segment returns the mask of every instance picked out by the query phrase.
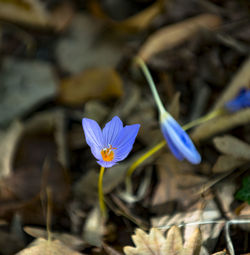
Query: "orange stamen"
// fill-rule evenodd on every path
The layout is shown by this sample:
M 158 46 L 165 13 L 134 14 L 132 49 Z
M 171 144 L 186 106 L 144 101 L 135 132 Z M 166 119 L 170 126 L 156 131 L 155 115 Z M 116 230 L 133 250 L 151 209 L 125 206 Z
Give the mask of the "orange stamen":
M 113 148 L 112 145 L 109 145 L 109 148 L 105 148 L 101 150 L 101 155 L 104 161 L 108 161 L 109 162 L 113 160 L 114 158 L 114 154 L 113 149 L 117 149 L 115 148 Z

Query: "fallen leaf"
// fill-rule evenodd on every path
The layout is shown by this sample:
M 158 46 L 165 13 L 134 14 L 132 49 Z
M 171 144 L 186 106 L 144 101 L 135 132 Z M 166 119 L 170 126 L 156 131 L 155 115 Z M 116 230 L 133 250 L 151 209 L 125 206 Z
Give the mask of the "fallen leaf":
M 53 12 L 48 11 L 45 4 L 41 1 L 37 0 L 26 0 L 12 1 L 0 0 L 0 18 L 6 20 L 13 22 L 22 23 L 31 26 L 35 26 L 49 28 L 53 28 L 57 30 L 61 30 L 67 25 L 73 14 L 73 8 L 71 4 L 67 3 L 62 3 L 57 6 Z
M 164 246 L 165 250 L 165 253 L 163 254 L 176 254 L 176 255 L 180 254 L 180 255 L 182 254 L 183 246 L 181 233 L 179 228 L 175 226 L 174 226 L 172 227 L 171 227 L 167 234 L 166 243 Z
M 162 246 L 165 244 L 166 240 L 162 233 L 157 229 L 155 228 L 151 228 L 149 234 L 145 233 L 144 231 L 140 229 L 136 229 L 135 233 L 136 234 L 132 236 L 133 241 L 136 246 L 135 248 L 133 247 L 127 246 L 123 249 L 125 254 L 128 255 L 151 255 L 155 254 L 160 255 L 167 254 L 165 250 L 165 246 Z
M 99 205 L 95 207 L 94 207 L 87 217 L 83 230 L 83 239 L 88 243 L 94 246 L 101 247 L 102 245 L 102 237 L 104 233 L 103 217 L 102 219 L 101 214 L 101 213 L 99 209 Z
M 184 247 L 184 249 L 182 255 L 199 255 L 202 243 L 201 233 L 199 228 L 196 228 L 193 232 L 192 234 L 186 243 Z
M 219 133 L 221 133 L 234 128 L 238 126 L 245 125 L 249 123 L 250 123 L 250 109 L 248 108 L 243 110 L 242 110 L 234 114 L 230 114 L 223 116 L 217 118 L 216 121 L 212 120 L 205 123 L 198 127 L 191 133 L 191 137 L 194 142 L 198 142 L 206 139 Z
M 19 118 L 29 111 L 54 97 L 57 92 L 57 80 L 53 71 L 52 65 L 38 60 L 19 60 L 11 58 L 4 59 L 2 68 L 0 72 L 0 81 L 2 89 L 0 96 L 0 126 L 6 125 L 15 118 Z
M 201 14 L 201 15 L 194 17 L 178 23 L 164 27 L 158 30 L 148 38 L 148 39 L 142 46 L 138 54 L 138 56 L 147 61 L 153 56 L 158 53 L 164 50 L 167 50 L 179 45 L 195 35 L 201 27 L 205 27 L 209 29 L 214 29 L 219 26 L 222 22 L 220 17 L 216 15 L 210 14 Z
M 154 1 L 156 2 L 142 11 L 127 19 L 119 23 L 116 23 L 117 28 L 120 29 L 124 29 L 129 31 L 136 32 L 142 30 L 143 30 L 149 26 L 152 22 L 152 21 L 160 12 L 162 8 L 163 2 L 162 0 L 161 0 Z
M 52 240 L 57 240 L 61 242 L 68 247 L 74 250 L 79 250 L 79 251 L 86 247 L 86 243 L 80 238 L 76 236 L 67 233 L 55 232 L 50 232 Z M 25 226 L 27 227 L 25 227 L 23 228 L 25 232 L 31 236 L 36 238 L 40 238 L 47 239 L 48 237 L 48 231 L 42 228 Z
M 116 98 L 121 96 L 123 92 L 122 81 L 118 73 L 114 69 L 110 68 L 92 68 L 84 71 L 80 74 L 66 79 L 62 80 L 60 88 L 58 100 L 62 103 L 69 105 L 80 105 L 91 99 L 103 99 Z
M 20 135 L 23 130 L 23 125 L 19 122 L 13 122 L 7 131 L 0 131 L 0 177 L 5 177 L 10 175 L 12 171 L 12 163 L 15 151 L 16 151 L 16 146 L 20 137 Z
M 22 123 L 22 128 L 18 135 L 13 134 L 15 142 L 15 148 L 14 153 L 11 149 L 12 156 L 8 159 L 10 172 L 0 180 L 0 213 L 1 217 L 10 220 L 13 215 L 17 212 L 20 214 L 24 223 L 36 223 L 43 224 L 45 220 L 42 210 L 42 205 L 41 200 L 43 197 L 45 187 L 49 185 L 52 191 L 53 203 L 53 210 L 59 214 L 63 210 L 69 194 L 69 178 L 63 165 L 64 161 L 60 161 L 65 153 L 62 144 L 65 137 L 61 132 L 63 119 L 61 118 L 60 111 L 54 111 L 50 112 L 45 112 L 38 114 Z
M 90 1 L 89 3 L 89 7 L 92 13 L 96 16 L 103 19 L 111 25 L 120 30 L 118 31 L 122 31 L 121 30 L 129 32 L 137 32 L 146 28 L 151 24 L 153 19 L 159 14 L 162 9 L 163 5 L 163 1 L 162 0 L 158 0 L 153 3 L 153 4 L 132 16 L 131 16 L 126 19 L 121 21 L 117 21 L 111 18 L 106 14 L 102 8 L 99 3 L 99 1 Z
M 224 135 L 226 136 L 219 137 L 215 137 L 213 140 L 213 142 L 215 146 L 220 152 L 230 156 L 232 156 L 237 159 L 250 160 L 250 145 L 244 142 L 237 138 L 230 135 Z
M 236 169 L 236 168 L 241 166 L 247 162 L 246 160 L 242 160 L 229 155 L 222 155 L 218 157 L 218 158 L 213 166 L 212 171 L 215 173 L 220 173 L 230 171 Z
M 145 233 L 142 229 L 136 229 L 135 233 L 132 237 L 134 243 L 136 247 L 125 246 L 123 250 L 126 255 L 164 255 L 168 254 L 183 255 L 198 255 L 200 251 L 201 247 L 201 236 L 200 231 L 196 229 L 193 233 L 189 240 L 185 243 L 185 248 L 183 248 L 182 236 L 179 228 L 173 225 L 167 233 L 167 237 L 165 238 L 161 231 L 156 228 L 151 228 L 149 234 Z
M 108 67 L 115 67 L 121 58 L 123 51 L 123 41 L 117 36 L 111 33 L 107 29 L 101 21 L 85 13 L 77 13 L 72 20 L 71 24 L 66 35 L 59 40 L 56 46 L 56 56 L 59 66 L 64 70 L 70 73 L 77 74 L 88 68 L 99 67 L 105 68 Z
M 33 241 L 29 247 L 15 254 L 18 255 L 52 255 L 50 254 L 57 255 L 83 255 L 83 254 L 73 250 L 68 247 L 62 243 L 58 240 L 50 241 L 39 238 L 40 239 L 36 239 L 34 242 Z

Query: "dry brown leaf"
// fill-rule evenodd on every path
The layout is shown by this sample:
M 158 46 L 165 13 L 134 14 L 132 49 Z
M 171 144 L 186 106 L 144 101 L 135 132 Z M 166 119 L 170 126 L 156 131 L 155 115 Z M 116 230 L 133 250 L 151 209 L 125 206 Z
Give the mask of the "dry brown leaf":
M 82 253 L 77 252 L 64 245 L 64 244 L 57 240 L 51 241 L 50 242 L 41 238 L 39 238 L 34 242 L 27 248 L 17 253 L 16 255 L 52 255 L 50 254 L 57 255 L 82 255 Z
M 220 155 L 217 160 L 212 169 L 213 172 L 216 173 L 220 173 L 233 170 L 238 167 L 242 165 L 247 162 L 244 160 L 238 159 L 232 156 L 228 155 Z
M 199 228 L 196 228 L 193 232 L 191 236 L 185 244 L 185 246 L 183 250 L 182 255 L 199 255 L 202 243 L 201 233 Z
M 57 240 L 61 242 L 68 247 L 74 250 L 81 250 L 86 247 L 86 243 L 79 237 L 67 233 L 55 232 L 51 232 L 51 237 L 53 240 Z M 24 231 L 31 236 L 37 238 L 42 238 L 47 239 L 48 237 L 48 231 L 42 228 L 25 226 L 27 227 L 24 227 Z
M 197 128 L 192 132 L 191 137 L 194 142 L 198 142 L 199 141 L 204 140 L 218 133 L 221 133 L 234 128 L 238 126 L 243 125 L 250 123 L 250 110 L 249 108 L 240 111 L 234 114 L 227 115 L 220 117 L 217 118 L 216 121 L 212 120 L 202 125 Z
M 103 219 L 101 216 L 100 209 L 99 211 L 99 206 L 95 206 L 89 214 L 86 220 L 83 230 L 83 239 L 88 243 L 94 246 L 101 247 L 102 245 L 102 238 L 104 231 Z
M 179 45 L 195 34 L 201 27 L 205 27 L 209 29 L 213 29 L 219 26 L 222 22 L 220 17 L 216 15 L 210 14 L 203 14 L 186 20 L 160 29 L 149 37 L 149 38 L 144 44 L 137 55 L 146 61 L 150 59 L 154 55 L 164 50 L 167 50 Z
M 136 235 L 132 235 L 132 237 L 133 241 L 136 246 L 135 248 L 133 247 L 128 246 L 124 247 L 124 251 L 126 255 L 151 255 L 155 254 L 160 255 L 167 254 L 163 248 L 163 244 L 167 241 L 163 235 L 159 230 L 155 228 L 151 228 L 150 233 L 148 234 L 144 232 L 144 231 L 140 229 L 136 229 L 135 234 Z
M 226 136 L 218 137 L 214 138 L 213 141 L 214 144 L 217 149 L 218 150 L 222 153 L 232 156 L 238 159 L 250 160 L 250 145 L 244 142 L 237 138 L 230 135 L 224 135 Z
M 23 222 L 30 223 L 37 223 L 42 224 L 45 220 L 44 215 L 40 213 L 42 210 L 41 197 L 43 197 L 43 192 L 46 186 L 50 186 L 52 190 L 53 202 L 53 208 L 58 214 L 64 207 L 69 194 L 69 178 L 65 169 L 58 161 L 63 158 L 65 148 L 62 148 L 63 141 L 59 139 L 64 139 L 65 135 L 60 132 L 63 120 L 59 116 L 61 112 L 53 111 L 38 114 L 24 123 L 21 130 L 17 136 L 13 133 L 14 140 L 16 141 L 14 153 L 11 149 L 9 152 L 14 154 L 9 161 L 10 167 L 10 173 L 0 180 L 0 213 L 1 217 L 10 220 L 13 215 L 17 212 L 21 215 Z
M 15 151 L 16 151 L 16 146 L 20 137 L 20 135 L 23 130 L 23 126 L 22 124 L 18 122 L 13 122 L 15 123 L 12 123 L 7 132 L 1 131 L 0 134 L 0 177 L 5 177 L 10 175 L 12 171 L 12 163 Z
M 135 235 L 131 236 L 136 247 L 132 247 L 128 246 L 124 247 L 124 251 L 126 255 L 165 255 L 169 254 L 178 255 L 198 255 L 201 247 L 201 235 L 199 230 L 195 230 L 190 238 L 185 245 L 185 250 L 183 247 L 182 236 L 179 228 L 173 225 L 167 233 L 167 237 L 165 238 L 161 231 L 156 228 L 151 228 L 149 234 L 145 233 L 143 230 L 139 229 L 135 230 Z
M 134 31 L 138 31 L 142 30 L 146 28 L 150 25 L 152 21 L 160 12 L 162 8 L 162 0 L 159 0 L 147 8 L 135 15 L 131 17 L 130 17 L 124 21 L 123 21 L 118 24 L 116 24 L 118 27 L 118 29 L 122 28 Z
M 67 3 L 63 3 L 51 13 L 46 9 L 45 5 L 42 1 L 36 0 L 18 0 L 20 1 L 12 0 L 13 1 L 0 0 L 0 18 L 10 21 L 15 22 L 22 23 L 31 26 L 40 26 L 44 27 L 53 28 L 60 30 L 64 28 L 69 22 L 73 15 L 73 9 L 71 4 Z
M 183 246 L 181 233 L 179 228 L 175 226 L 173 226 L 168 232 L 167 234 L 166 243 L 164 246 L 165 250 L 164 251 L 165 253 L 163 254 L 176 254 L 174 255 L 182 254 Z
M 123 92 L 122 81 L 118 73 L 114 69 L 110 68 L 90 68 L 75 76 L 62 80 L 61 85 L 59 91 L 59 98 L 58 98 L 60 102 L 69 105 L 80 105 L 91 99 L 106 99 L 114 97 L 120 97 Z
M 158 0 L 153 4 L 147 8 L 136 14 L 122 21 L 118 21 L 114 20 L 107 15 L 103 10 L 100 5 L 98 1 L 94 0 L 91 1 L 89 1 L 89 7 L 92 13 L 96 16 L 105 20 L 109 23 L 117 28 L 117 29 L 126 31 L 130 32 L 134 32 L 142 30 L 146 28 L 150 25 L 152 21 L 160 12 L 162 8 L 163 2 L 162 0 Z

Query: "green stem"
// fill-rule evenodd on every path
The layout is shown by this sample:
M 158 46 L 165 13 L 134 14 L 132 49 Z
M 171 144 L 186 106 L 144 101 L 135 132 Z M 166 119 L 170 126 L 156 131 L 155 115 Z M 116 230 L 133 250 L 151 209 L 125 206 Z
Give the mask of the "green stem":
M 156 88 L 155 84 L 151 75 L 148 69 L 148 68 L 142 58 L 136 58 L 136 62 L 138 63 L 142 70 L 147 80 L 152 92 L 154 98 L 157 106 L 160 113 L 162 113 L 166 112 L 165 108 L 164 107 L 157 91 Z
M 103 189 L 103 184 L 102 186 L 103 178 L 103 177 L 105 169 L 104 167 L 101 167 L 100 170 L 98 184 L 98 188 L 99 204 L 102 216 L 105 218 L 106 216 L 106 208 L 104 200 Z

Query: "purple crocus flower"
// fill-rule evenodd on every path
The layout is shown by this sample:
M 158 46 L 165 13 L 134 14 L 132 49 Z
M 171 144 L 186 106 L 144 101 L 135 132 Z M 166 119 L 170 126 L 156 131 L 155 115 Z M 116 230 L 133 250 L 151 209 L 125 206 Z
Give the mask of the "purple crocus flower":
M 180 160 L 187 159 L 190 163 L 195 164 L 199 164 L 201 161 L 201 157 L 199 153 L 196 149 L 192 141 L 188 135 L 172 116 L 166 112 L 164 113 L 166 114 L 161 114 L 160 121 L 161 125 L 161 129 L 164 136 L 171 151 L 178 160 Z
M 235 112 L 241 110 L 243 108 L 250 107 L 250 89 L 244 88 L 242 88 L 237 95 L 237 96 L 225 104 L 225 108 L 229 111 L 231 112 Z
M 140 126 L 139 124 L 129 125 L 123 127 L 123 124 L 119 117 L 115 116 L 110 122 L 109 121 L 101 131 L 101 129 L 97 122 L 91 119 L 85 118 L 82 119 L 82 123 L 84 131 L 87 144 L 90 146 L 92 153 L 98 161 L 96 162 L 103 167 L 107 168 L 111 167 L 120 161 L 126 158 L 129 153 L 132 149 L 134 142 L 139 130 Z

